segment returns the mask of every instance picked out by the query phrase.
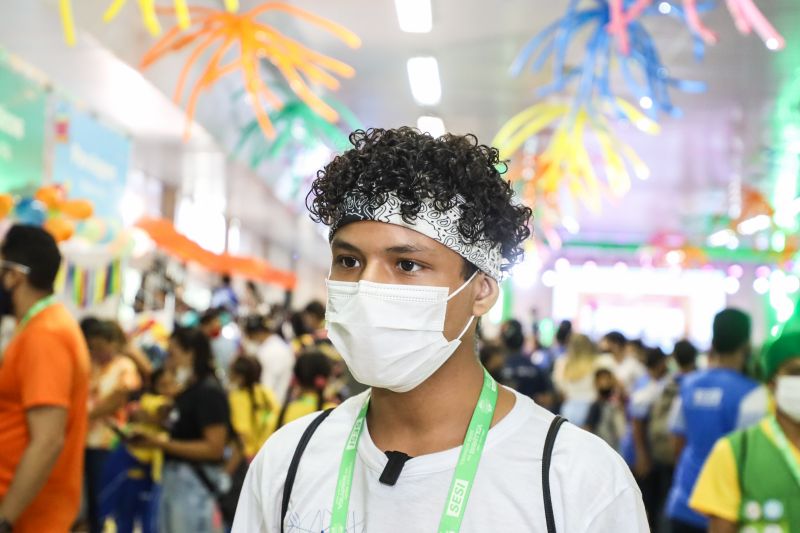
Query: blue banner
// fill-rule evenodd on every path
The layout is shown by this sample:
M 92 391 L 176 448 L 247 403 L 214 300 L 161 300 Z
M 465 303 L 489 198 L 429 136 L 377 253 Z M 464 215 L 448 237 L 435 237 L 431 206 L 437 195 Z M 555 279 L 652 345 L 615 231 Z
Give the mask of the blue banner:
M 55 182 L 67 185 L 69 198 L 90 200 L 94 207 L 94 216 L 109 219 L 119 219 L 120 205 L 125 186 L 129 162 L 131 143 L 125 135 L 104 125 L 88 113 L 78 109 L 66 102 L 59 102 L 55 115 L 55 149 L 53 167 L 53 178 Z

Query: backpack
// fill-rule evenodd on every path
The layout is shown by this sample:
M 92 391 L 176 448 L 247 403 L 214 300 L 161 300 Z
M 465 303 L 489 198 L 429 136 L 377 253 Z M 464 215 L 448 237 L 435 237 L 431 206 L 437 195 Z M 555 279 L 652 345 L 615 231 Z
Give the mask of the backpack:
M 670 417 L 673 405 L 679 394 L 680 390 L 678 381 L 673 377 L 666 385 L 651 407 L 647 430 L 647 435 L 653 460 L 657 463 L 667 465 L 675 465 L 675 456 L 670 428 Z

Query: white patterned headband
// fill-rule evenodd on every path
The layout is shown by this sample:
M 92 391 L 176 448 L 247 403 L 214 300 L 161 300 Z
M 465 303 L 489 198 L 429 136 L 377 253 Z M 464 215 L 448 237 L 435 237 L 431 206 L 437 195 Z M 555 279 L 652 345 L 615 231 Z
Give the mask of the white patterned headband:
M 349 223 L 359 221 L 376 221 L 392 224 L 411 229 L 431 238 L 456 252 L 486 274 L 500 282 L 503 278 L 503 258 L 499 246 L 485 239 L 481 239 L 473 243 L 466 243 L 457 226 L 461 217 L 461 203 L 444 212 L 435 210 L 432 198 L 422 202 L 419 213 L 408 222 L 402 217 L 401 202 L 395 194 L 388 193 L 384 203 L 378 205 L 362 194 L 352 194 L 346 197 L 339 217 L 331 226 L 329 238 L 332 239 L 336 231 Z

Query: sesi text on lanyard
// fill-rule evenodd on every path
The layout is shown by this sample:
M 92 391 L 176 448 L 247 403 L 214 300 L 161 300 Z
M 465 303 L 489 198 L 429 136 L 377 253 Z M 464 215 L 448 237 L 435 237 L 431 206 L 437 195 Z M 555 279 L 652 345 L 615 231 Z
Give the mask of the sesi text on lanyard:
M 498 393 L 497 383 L 484 369 L 484 382 L 479 398 L 471 419 L 455 470 L 438 530 L 439 533 L 455 533 L 459 531 L 466 506 L 495 410 Z M 358 444 L 366 420 L 369 398 L 367 398 L 359 413 L 348 437 L 341 461 L 333 504 L 330 533 L 345 533 L 354 470 Z
M 17 326 L 17 332 L 21 331 L 33 318 L 56 301 L 55 295 L 50 295 L 39 300 L 34 304 L 33 304 L 20 321 Z
M 769 419 L 769 424 L 771 428 L 775 442 L 797 483 L 800 485 L 800 464 L 792 451 L 791 446 L 782 429 L 774 416 Z

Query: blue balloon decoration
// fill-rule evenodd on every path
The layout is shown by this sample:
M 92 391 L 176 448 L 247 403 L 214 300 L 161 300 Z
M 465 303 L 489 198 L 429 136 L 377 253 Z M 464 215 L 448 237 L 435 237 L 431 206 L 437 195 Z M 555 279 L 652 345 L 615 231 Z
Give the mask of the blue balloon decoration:
M 46 207 L 38 200 L 31 198 L 22 198 L 16 204 L 14 213 L 16 219 L 19 223 L 40 226 L 45 222 L 46 216 Z
M 628 22 L 629 54 L 624 56 L 618 49 L 614 37 L 608 30 L 611 19 L 611 7 L 608 0 L 593 0 L 593 5 L 584 9 L 578 9 L 579 0 L 570 0 L 565 15 L 545 28 L 524 46 L 511 65 L 511 75 L 518 76 L 529 62 L 533 71 L 540 71 L 552 56 L 553 82 L 537 90 L 537 96 L 542 97 L 565 90 L 575 82 L 575 110 L 583 106 L 592 114 L 597 103 L 608 103 L 616 107 L 617 92 L 612 85 L 612 67 L 617 64 L 626 88 L 640 101 L 650 100 L 651 104 L 646 111 L 655 120 L 660 112 L 675 116 L 681 113 L 672 103 L 669 90 L 676 89 L 685 92 L 702 92 L 707 89 L 703 82 L 678 79 L 670 76 L 669 71 L 661 61 L 652 36 L 638 18 Z M 588 25 L 590 32 L 581 63 L 571 67 L 566 66 L 567 52 L 575 37 Z M 670 4 L 670 10 L 662 14 L 657 7 L 651 5 L 642 15 L 668 14 L 685 20 L 685 11 L 678 6 Z M 700 60 L 704 53 L 704 43 L 697 35 L 693 35 L 695 57 Z M 698 4 L 698 12 L 708 11 L 714 6 L 713 2 Z M 627 0 L 624 7 L 628 8 L 635 2 Z

